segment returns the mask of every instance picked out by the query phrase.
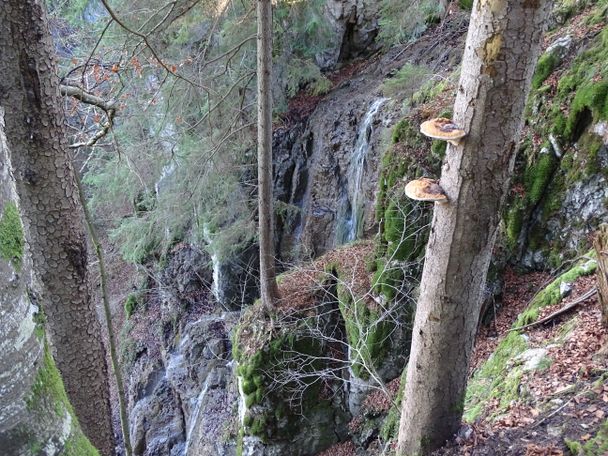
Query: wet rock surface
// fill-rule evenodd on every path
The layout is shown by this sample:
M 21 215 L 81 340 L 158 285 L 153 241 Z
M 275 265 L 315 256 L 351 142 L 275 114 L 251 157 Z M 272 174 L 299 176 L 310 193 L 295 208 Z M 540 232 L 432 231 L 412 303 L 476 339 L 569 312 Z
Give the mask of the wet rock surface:
M 234 455 L 235 442 L 230 428 L 236 418 L 237 391 L 233 375 L 230 334 L 239 317 L 239 312 L 225 312 L 211 297 L 211 272 L 207 255 L 191 246 L 181 246 L 173 252 L 148 298 L 148 319 L 144 323 L 149 343 L 140 343 L 137 358 L 128 373 L 128 398 L 130 423 L 134 455 Z M 160 309 L 158 313 L 151 311 L 156 302 Z

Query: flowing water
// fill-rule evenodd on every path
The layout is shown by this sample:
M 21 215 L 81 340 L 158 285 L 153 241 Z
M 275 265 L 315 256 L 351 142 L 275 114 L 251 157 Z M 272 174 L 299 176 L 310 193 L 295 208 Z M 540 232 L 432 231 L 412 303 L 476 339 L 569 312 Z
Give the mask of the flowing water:
M 354 240 L 358 237 L 362 224 L 364 213 L 365 196 L 363 195 L 362 186 L 364 174 L 366 166 L 366 159 L 371 146 L 371 137 L 373 130 L 372 124 L 380 108 L 387 100 L 387 98 L 378 98 L 372 102 L 359 126 L 353 153 L 347 174 L 348 184 L 348 192 L 345 196 L 345 217 L 342 230 L 338 230 L 341 243 L 349 242 Z

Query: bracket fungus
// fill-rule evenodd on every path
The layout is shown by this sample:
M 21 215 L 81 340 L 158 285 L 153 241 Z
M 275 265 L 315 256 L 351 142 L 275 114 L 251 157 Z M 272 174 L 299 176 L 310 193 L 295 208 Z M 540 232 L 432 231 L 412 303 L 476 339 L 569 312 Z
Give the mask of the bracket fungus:
M 420 132 L 424 135 L 432 139 L 445 140 L 455 145 L 458 145 L 460 139 L 468 134 L 462 129 L 453 123 L 451 119 L 444 118 L 440 117 L 441 118 L 436 118 L 423 122 L 420 127 Z
M 419 179 L 411 181 L 405 186 L 405 193 L 407 197 L 414 200 L 431 202 L 444 203 L 448 201 L 447 197 L 442 188 L 438 185 L 437 181 L 432 179 L 423 177 Z

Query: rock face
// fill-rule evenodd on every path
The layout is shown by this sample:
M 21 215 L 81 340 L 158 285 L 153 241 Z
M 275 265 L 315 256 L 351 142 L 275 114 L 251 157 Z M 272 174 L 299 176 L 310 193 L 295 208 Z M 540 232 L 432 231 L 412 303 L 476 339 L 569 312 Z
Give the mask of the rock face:
M 235 405 L 238 395 L 232 374 L 230 331 L 238 319 L 238 312 L 224 312 L 215 305 L 211 293 L 212 274 L 208 256 L 192 246 L 181 245 L 171 255 L 167 265 L 159 276 L 153 292 L 148 298 L 146 316 L 135 314 L 131 338 L 141 333 L 156 340 L 140 344 L 139 356 L 129 370 L 128 402 L 134 455 L 234 455 L 234 439 L 231 435 L 230 425 L 235 416 Z
M 333 67 L 338 63 L 368 54 L 376 48 L 374 40 L 378 32 L 377 7 L 377 2 L 373 2 L 361 0 L 329 0 L 326 5 L 326 15 L 333 28 L 333 35 L 339 38 L 335 48 L 322 54 L 317 55 L 317 64 L 323 69 Z
M 228 426 L 231 421 L 237 396 L 232 374 L 232 366 L 230 362 L 230 345 L 227 335 L 227 325 L 235 324 L 236 314 L 219 316 L 208 316 L 190 324 L 182 331 L 182 340 L 172 352 L 166 354 L 162 362 L 140 372 L 137 388 L 132 390 L 131 400 L 136 403 L 130 413 L 131 430 L 133 438 L 134 454 L 147 455 L 229 455 L 234 453 L 234 444 L 231 440 Z
M 164 269 L 148 287 L 152 289 L 144 316 L 133 315 L 131 337 L 136 338 L 135 361 L 130 367 L 129 405 L 135 455 L 233 455 L 236 451 L 237 434 L 247 417 L 239 415 L 237 403 L 242 411 L 248 397 L 236 383 L 229 336 L 238 314 L 224 311 L 240 307 L 229 303 L 244 302 L 235 285 L 242 282 L 235 264 L 256 263 L 255 255 L 244 254 L 234 263 L 221 263 L 192 246 L 181 245 L 172 252 Z M 395 50 L 351 71 L 358 75 L 341 83 L 330 93 L 293 117 L 274 133 L 274 188 L 277 205 L 277 251 L 282 261 L 296 261 L 318 256 L 339 245 L 370 233 L 375 226 L 374 213 L 380 160 L 390 128 L 401 115 L 401 106 L 382 96 L 382 82 L 406 62 L 427 66 L 432 72 L 461 54 L 457 47 L 439 50 L 432 36 L 422 46 Z M 345 438 L 350 414 L 359 408 L 367 387 L 362 381 L 351 387 L 345 384 L 352 374 L 345 372 L 338 377 L 324 401 L 313 395 L 313 405 L 289 422 L 297 424 L 287 430 L 287 419 L 270 406 L 266 410 L 277 432 L 271 435 L 266 420 L 261 428 L 272 441 L 264 441 L 253 432 L 242 439 L 242 455 L 312 455 Z M 335 23 L 348 37 L 332 62 L 358 55 L 375 34 L 373 19 L 368 16 L 372 2 L 331 1 L 327 5 Z M 388 380 L 400 374 L 405 350 L 390 356 L 377 368 L 383 379 Z M 268 396 L 260 395 L 253 407 L 263 407 Z M 405 339 L 393 334 L 395 345 L 405 346 Z M 155 342 L 148 342 L 141 334 L 154 335 Z M 258 427 L 259 422 L 251 421 L 246 427 Z
M 608 184 L 605 174 L 598 172 L 586 173 L 565 188 L 560 198 L 559 208 L 548 219 L 543 219 L 543 203 L 538 207 L 529 220 L 530 230 L 540 234 L 542 241 L 539 246 L 549 245 L 559 250 L 561 255 L 574 255 L 584 245 L 600 223 L 608 219 Z M 589 127 L 586 135 L 599 136 L 603 142 L 597 153 L 597 161 L 602 170 L 608 168 L 608 137 L 606 125 L 603 121 Z M 546 266 L 548 258 L 545 251 L 528 245 L 522 257 L 522 265 L 531 268 L 542 268 Z M 574 154 L 585 154 L 586 150 L 580 150 Z M 548 187 L 547 193 L 553 191 L 553 187 Z
M 346 83 L 323 99 L 311 115 L 290 126 L 278 129 L 274 135 L 275 195 L 280 202 L 277 233 L 278 245 L 277 249 L 283 259 L 315 257 L 347 241 L 353 240 L 358 236 L 349 236 L 353 224 L 357 224 L 359 235 L 373 225 L 373 204 L 378 175 L 378 163 L 382 150 L 381 141 L 387 127 L 394 123 L 397 113 L 390 101 L 382 98 L 379 89 L 381 77 L 371 67 L 358 77 Z M 358 212 L 357 220 L 353 220 L 353 212 Z

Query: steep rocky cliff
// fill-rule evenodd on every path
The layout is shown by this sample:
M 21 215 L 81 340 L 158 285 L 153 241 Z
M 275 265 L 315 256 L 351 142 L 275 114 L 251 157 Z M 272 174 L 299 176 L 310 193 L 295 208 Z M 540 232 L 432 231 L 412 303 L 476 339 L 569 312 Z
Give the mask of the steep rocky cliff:
M 147 282 L 146 291 L 126 325 L 123 357 L 129 377 L 130 418 L 136 454 L 275 455 L 312 455 L 346 439 L 363 454 L 387 452 L 395 433 L 399 398 L 399 375 L 407 358 L 410 320 L 414 308 L 431 208 L 410 202 L 403 195 L 403 182 L 421 175 L 437 178 L 445 147 L 420 136 L 418 126 L 426 118 L 450 114 L 458 79 L 458 68 L 467 22 L 467 12 L 456 11 L 414 43 L 372 55 L 377 24 L 368 4 L 330 1 L 327 8 L 342 39 L 331 53 L 318 57 L 328 69 L 343 64 L 341 70 L 327 74 L 336 86 L 325 97 L 299 94 L 274 134 L 275 195 L 277 200 L 277 249 L 284 268 L 298 265 L 280 277 L 281 305 L 272 322 L 256 304 L 244 312 L 227 312 L 217 302 L 218 288 L 238 297 L 238 275 L 227 265 L 220 283 L 211 259 L 194 245 L 179 244 Z M 585 5 L 557 4 L 529 103 L 514 181 L 488 285 L 488 302 L 493 312 L 500 308 L 502 285 L 506 265 L 525 269 L 557 266 L 589 249 L 589 235 L 608 217 L 605 169 L 608 164 L 608 127 L 606 5 L 602 1 Z M 483 395 L 487 372 L 494 373 L 493 363 L 474 378 L 467 405 L 467 414 L 477 417 L 493 399 Z M 538 318 L 536 303 L 525 317 L 527 323 Z M 529 348 L 525 343 L 506 356 L 519 356 Z M 372 236 L 374 241 L 338 246 Z M 586 270 L 567 279 L 568 283 L 592 271 Z M 368 59 L 346 62 L 363 54 Z

